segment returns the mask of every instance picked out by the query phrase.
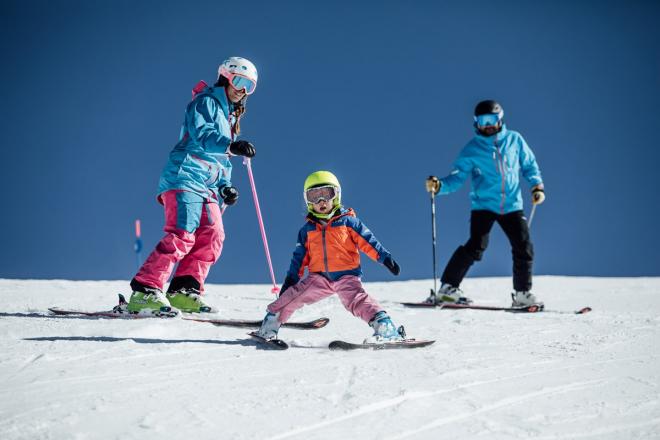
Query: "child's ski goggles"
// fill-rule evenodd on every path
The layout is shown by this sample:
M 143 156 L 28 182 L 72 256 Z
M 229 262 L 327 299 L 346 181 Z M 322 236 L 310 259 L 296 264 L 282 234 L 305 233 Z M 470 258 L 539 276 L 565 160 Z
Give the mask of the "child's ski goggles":
M 501 121 L 502 117 L 501 112 L 496 114 L 485 114 L 478 116 L 474 117 L 477 126 L 482 127 L 491 126 L 495 126 Z
M 246 94 L 249 95 L 253 93 L 256 88 L 256 82 L 244 76 L 237 74 L 233 73 L 229 73 L 228 79 L 232 86 L 237 90 L 245 90 Z
M 322 200 L 329 202 L 333 200 L 338 196 L 339 192 L 338 188 L 330 185 L 326 186 L 314 187 L 309 189 L 304 193 L 304 197 L 307 204 L 314 204 L 318 203 Z

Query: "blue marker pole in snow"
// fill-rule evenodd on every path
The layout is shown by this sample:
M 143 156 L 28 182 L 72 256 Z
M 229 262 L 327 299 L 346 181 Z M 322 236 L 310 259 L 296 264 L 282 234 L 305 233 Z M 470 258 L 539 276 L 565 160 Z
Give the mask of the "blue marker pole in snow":
M 141 230 L 141 226 L 140 221 L 138 218 L 135 222 L 135 231 L 136 239 L 134 245 L 134 250 L 136 254 L 136 259 L 138 270 L 141 266 L 141 257 L 140 253 L 142 249 Z

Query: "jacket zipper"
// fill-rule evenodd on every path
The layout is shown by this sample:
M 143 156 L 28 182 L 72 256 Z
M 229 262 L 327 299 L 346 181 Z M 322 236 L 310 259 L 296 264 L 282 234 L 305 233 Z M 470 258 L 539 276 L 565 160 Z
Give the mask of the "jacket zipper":
M 329 279 L 328 255 L 327 257 L 326 235 L 326 230 L 329 223 L 322 227 L 322 244 L 324 260 L 324 266 L 326 275 Z
M 495 139 L 494 144 L 496 153 L 498 160 L 498 165 L 501 176 L 501 196 L 500 213 L 504 215 L 505 193 L 505 184 L 504 163 L 503 158 L 499 150 L 497 143 L 497 139 Z

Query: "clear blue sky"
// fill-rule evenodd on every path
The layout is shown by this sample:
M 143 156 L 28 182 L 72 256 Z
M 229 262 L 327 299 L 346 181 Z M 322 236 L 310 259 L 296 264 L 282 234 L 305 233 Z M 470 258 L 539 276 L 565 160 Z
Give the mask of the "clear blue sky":
M 177 138 L 190 91 L 198 80 L 214 81 L 218 64 L 230 55 L 245 56 L 257 64 L 261 79 L 243 120 L 244 138 L 254 143 L 258 152 L 253 164 L 278 282 L 283 279 L 305 211 L 301 196 L 303 180 L 310 171 L 331 169 L 342 181 L 345 204 L 352 207 L 402 265 L 401 279 L 431 278 L 430 203 L 423 182 L 428 174 L 447 175 L 455 156 L 472 135 L 472 112 L 476 101 L 493 97 L 504 105 L 508 127 L 521 132 L 535 152 L 545 178 L 547 202 L 538 208 L 532 230 L 538 274 L 617 276 L 660 275 L 657 174 L 660 161 L 660 3 L 652 1 L 470 1 L 343 1 L 333 2 L 245 1 L 3 1 L 0 7 L 2 174 L 0 278 L 130 279 L 136 270 L 133 249 L 133 219 L 142 218 L 145 253 L 162 237 L 163 211 L 154 199 L 159 175 Z M 235 159 L 234 182 L 242 197 L 225 215 L 227 238 L 222 258 L 211 271 L 209 283 L 267 283 L 269 278 L 245 168 Z M 437 199 L 439 271 L 468 233 L 468 184 L 458 193 Z M 473 267 L 468 276 L 510 275 L 511 259 L 507 240 L 497 226 L 483 261 Z M 386 269 L 363 258 L 366 281 L 393 279 Z

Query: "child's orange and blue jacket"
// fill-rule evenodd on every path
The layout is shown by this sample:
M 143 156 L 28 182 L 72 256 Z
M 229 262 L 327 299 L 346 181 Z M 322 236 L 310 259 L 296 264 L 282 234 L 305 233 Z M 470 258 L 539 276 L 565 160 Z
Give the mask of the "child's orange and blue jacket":
M 353 209 L 341 207 L 335 216 L 329 219 L 325 224 L 312 215 L 308 215 L 306 224 L 300 229 L 296 246 L 287 276 L 297 283 L 304 274 L 305 268 L 311 273 L 319 273 L 334 282 L 344 275 L 362 276 L 359 251 L 361 251 L 374 260 L 382 263 L 390 254 L 361 220 L 357 218 Z

